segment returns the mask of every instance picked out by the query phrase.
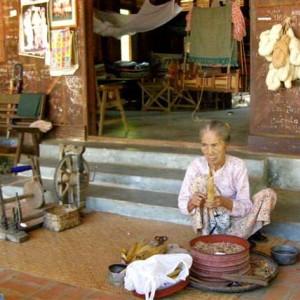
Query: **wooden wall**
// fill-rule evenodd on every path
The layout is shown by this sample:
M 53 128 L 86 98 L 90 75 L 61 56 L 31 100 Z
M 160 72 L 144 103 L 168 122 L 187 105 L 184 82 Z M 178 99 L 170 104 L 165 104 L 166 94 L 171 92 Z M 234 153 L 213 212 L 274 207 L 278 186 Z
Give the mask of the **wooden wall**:
M 48 98 L 47 119 L 53 123 L 54 129 L 43 137 L 77 140 L 85 140 L 88 135 L 97 134 L 96 121 L 96 108 L 93 64 L 105 61 L 110 63 L 120 59 L 120 42 L 114 38 L 100 36 L 93 34 L 92 23 L 93 8 L 111 11 L 119 11 L 120 5 L 120 0 L 113 1 L 101 0 L 76 0 L 77 8 L 77 26 L 74 30 L 78 33 L 79 56 L 80 60 L 79 68 L 73 76 L 50 77 L 49 67 L 45 65 L 44 59 L 19 55 L 19 19 L 21 11 L 20 0 L 2 0 L 0 10 L 0 92 L 8 93 L 14 64 L 22 64 L 24 69 L 23 76 L 23 93 L 40 92 L 47 94 Z M 143 46 L 148 45 L 145 50 L 134 47 L 134 59 L 140 62 L 148 58 L 150 51 L 165 52 L 160 42 L 157 49 L 152 49 L 153 33 L 147 33 L 134 37 L 134 46 L 143 42 Z M 135 1 L 131 1 L 131 6 L 126 7 L 133 11 L 137 9 Z
M 103 3 L 114 6 L 119 1 L 76 0 L 77 6 L 77 29 L 80 61 L 79 68 L 73 76 L 50 77 L 49 68 L 45 64 L 43 59 L 24 56 L 20 56 L 18 51 L 20 0 L 2 0 L 0 11 L 0 92 L 8 92 L 14 64 L 20 63 L 24 66 L 23 92 L 42 92 L 48 94 L 48 103 L 47 118 L 53 123 L 54 128 L 45 138 L 59 138 L 75 140 L 85 140 L 87 135 L 96 132 L 95 96 L 93 83 L 94 73 L 93 66 L 94 62 L 94 38 L 92 32 L 92 22 L 86 20 L 91 20 L 95 3 Z M 276 92 L 268 91 L 265 82 L 269 63 L 262 57 L 258 56 L 257 50 L 260 32 L 269 28 L 274 24 L 282 21 L 287 17 L 292 17 L 292 26 L 296 34 L 300 39 L 300 1 L 286 0 L 253 0 L 251 6 L 251 115 L 249 145 L 255 150 L 284 153 L 299 154 L 300 140 L 300 84 L 298 79 L 289 90 L 283 88 Z M 269 21 L 260 21 L 259 17 L 270 17 Z M 102 53 L 102 57 L 112 55 L 111 51 L 107 53 Z M 109 43 L 115 43 L 114 39 L 110 39 Z M 12 12 L 17 11 L 16 17 Z
M 249 144 L 252 149 L 267 152 L 278 153 L 295 154 L 299 155 L 300 143 L 300 83 L 299 79 L 294 81 L 291 89 L 281 88 L 276 92 L 268 90 L 265 81 L 268 72 L 269 64 L 264 57 L 258 56 L 258 46 L 260 33 L 270 28 L 275 24 L 280 23 L 288 17 L 292 18 L 292 29 L 294 30 L 296 37 L 300 38 L 300 1 L 288 0 L 283 1 L 277 0 L 257 0 L 252 1 L 251 30 L 251 56 L 252 60 L 251 71 L 251 112 Z
M 12 74 L 13 66 L 18 63 L 22 64 L 24 69 L 23 78 L 23 93 L 38 92 L 46 93 L 48 97 L 47 119 L 53 123 L 54 129 L 45 137 L 79 140 L 85 140 L 87 132 L 87 101 L 88 95 L 86 85 L 87 78 L 88 78 L 86 61 L 85 26 L 85 7 L 92 4 L 90 0 L 76 0 L 77 6 L 77 28 L 74 29 L 78 35 L 79 55 L 80 59 L 79 68 L 74 75 L 69 76 L 51 77 L 49 71 L 49 67 L 45 65 L 44 59 L 34 57 L 20 56 L 18 51 L 19 31 L 20 0 L 1 0 L 0 19 L 0 36 L 2 31 L 4 35 L 0 39 L 0 91 L 6 93 L 9 91 L 9 84 Z M 18 13 L 14 17 L 14 11 Z

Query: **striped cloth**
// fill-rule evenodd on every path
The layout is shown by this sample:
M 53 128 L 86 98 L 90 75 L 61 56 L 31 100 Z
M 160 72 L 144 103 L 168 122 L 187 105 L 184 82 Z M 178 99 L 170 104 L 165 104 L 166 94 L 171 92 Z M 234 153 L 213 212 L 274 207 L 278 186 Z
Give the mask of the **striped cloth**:
M 236 42 L 232 38 L 232 24 L 231 20 L 232 12 L 232 5 L 227 5 L 222 7 L 206 8 L 194 7 L 192 13 L 191 33 L 189 38 L 190 46 L 190 50 L 189 59 L 198 63 L 203 66 L 238 66 L 237 61 L 237 49 Z

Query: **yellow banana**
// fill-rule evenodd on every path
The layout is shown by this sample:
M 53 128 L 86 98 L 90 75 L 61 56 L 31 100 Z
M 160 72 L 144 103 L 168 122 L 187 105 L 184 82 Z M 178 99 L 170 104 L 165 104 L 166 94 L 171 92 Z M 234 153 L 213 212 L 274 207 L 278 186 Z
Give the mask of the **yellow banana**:
M 163 244 L 156 245 L 148 243 L 144 241 L 139 241 L 141 242 L 137 242 L 133 243 L 127 252 L 125 249 L 122 249 L 121 254 L 122 259 L 127 263 L 134 262 L 132 261 L 139 260 L 144 260 L 156 254 L 162 254 L 166 252 L 167 250 L 167 245 Z
M 178 276 L 181 271 L 181 270 L 182 269 L 177 267 L 174 271 L 167 275 L 169 277 L 173 279 L 174 279 Z
M 124 262 L 127 263 L 127 257 L 125 253 L 121 253 L 121 257 Z
M 161 254 L 165 253 L 167 249 L 167 245 L 163 244 L 154 246 L 149 244 L 140 249 L 140 251 L 136 252 L 136 254 L 133 258 L 133 260 L 143 260 L 148 258 L 152 256 L 157 254 Z
M 143 241 L 139 242 L 135 242 L 134 245 L 133 243 L 127 252 L 126 255 L 126 263 L 130 263 L 131 262 L 133 258 L 140 249 L 146 245 L 148 245 Z
M 126 262 L 129 263 L 137 250 L 139 246 L 139 243 L 137 242 L 135 242 L 129 249 L 127 253 L 127 257 Z

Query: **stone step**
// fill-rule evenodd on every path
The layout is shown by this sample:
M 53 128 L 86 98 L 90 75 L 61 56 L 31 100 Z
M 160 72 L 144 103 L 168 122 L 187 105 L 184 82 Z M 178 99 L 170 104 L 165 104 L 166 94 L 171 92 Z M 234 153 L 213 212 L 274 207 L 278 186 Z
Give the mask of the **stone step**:
M 101 186 L 90 183 L 86 202 L 86 206 L 89 210 L 118 214 L 136 218 L 155 220 L 191 226 L 191 218 L 180 213 L 177 207 L 177 194 L 146 191 L 117 187 Z M 265 232 L 270 235 L 278 236 L 295 241 L 300 241 L 300 218 L 298 213 L 300 204 L 299 199 L 299 191 L 282 190 L 276 190 L 278 195 L 278 199 L 276 207 L 272 214 L 272 223 L 264 227 Z M 53 202 L 57 201 L 54 190 L 53 180 L 48 179 L 44 179 L 43 183 L 46 191 L 45 196 L 47 202 Z M 5 197 L 12 197 L 17 193 L 21 195 L 23 191 L 22 184 L 12 186 L 4 186 L 3 190 Z
M 170 193 L 178 193 L 184 176 L 185 171 L 181 170 L 164 168 L 154 168 L 139 166 L 124 165 L 108 163 L 89 163 L 90 167 L 90 182 L 95 185 L 106 185 L 112 187 L 121 187 L 131 189 L 136 189 Z M 52 159 L 41 159 L 41 173 L 43 178 L 50 179 L 54 177 L 55 169 L 55 161 Z M 30 177 L 30 171 L 26 174 Z
M 112 188 L 119 188 L 130 189 L 168 193 L 172 193 L 178 195 L 185 174 L 185 170 L 177 169 L 161 168 L 125 165 L 109 163 L 92 163 L 88 162 L 90 166 L 90 183 L 94 185 L 105 186 Z M 55 170 L 58 164 L 56 160 L 47 158 L 41 158 L 40 162 L 42 178 L 51 180 L 54 178 Z M 252 194 L 266 186 L 266 178 L 262 177 L 250 177 L 250 185 Z M 21 176 L 32 176 L 32 171 L 22 172 Z
M 146 149 L 139 149 L 133 148 L 127 149 L 87 148 L 84 154 L 85 161 L 87 160 L 90 170 L 90 183 L 88 193 L 87 206 L 91 209 L 135 216 L 135 211 L 140 210 L 138 215 L 141 215 L 146 218 L 158 218 L 158 220 L 166 220 L 183 223 L 190 222 L 189 218 L 182 217 L 179 212 L 177 206 L 177 199 L 185 172 L 186 168 L 192 160 L 199 156 L 199 154 L 187 154 L 168 152 L 162 152 Z M 54 188 L 53 181 L 55 170 L 59 163 L 59 150 L 58 145 L 42 145 L 40 162 L 43 181 L 47 186 L 46 189 L 52 193 L 52 198 L 57 198 L 53 192 Z M 266 185 L 266 162 L 264 158 L 247 157 L 242 159 L 244 159 L 252 176 L 250 178 L 250 185 L 253 193 Z M 158 213 L 156 207 L 165 210 L 171 210 L 172 213 Z M 32 172 L 24 172 L 21 176 L 31 176 Z
M 191 225 L 190 217 L 181 215 L 177 207 L 177 198 L 186 168 L 192 160 L 199 156 L 199 153 L 182 153 L 177 151 L 152 149 L 147 147 L 141 148 L 124 148 L 119 147 L 105 148 L 88 147 L 84 153 L 84 157 L 90 167 L 90 183 L 86 203 L 87 208 L 92 210 L 119 214 L 134 217 L 170 222 L 187 225 Z M 289 174 L 285 166 L 290 169 L 293 162 L 297 169 L 298 160 L 292 158 L 270 157 L 265 157 L 258 155 L 250 155 L 246 153 L 237 153 L 244 160 L 248 169 L 252 194 L 267 185 L 276 182 L 281 187 L 283 174 Z M 300 223 L 299 218 L 295 212 L 300 205 L 299 198 L 299 191 L 285 188 L 287 181 L 285 182 L 279 196 L 278 203 L 274 212 L 272 225 L 267 226 L 267 230 L 275 235 L 283 235 L 287 238 L 291 237 L 295 240 L 300 240 L 298 227 Z M 54 172 L 59 162 L 60 156 L 58 145 L 41 144 L 41 172 L 48 201 L 56 200 L 53 181 Z M 16 187 L 10 187 L 7 192 L 15 194 Z M 31 172 L 24 172 L 23 176 L 31 176 Z M 272 174 L 271 170 L 276 170 L 277 174 Z
M 90 165 L 91 171 L 98 169 L 98 164 L 114 165 L 127 166 L 131 168 L 138 167 L 164 169 L 173 169 L 185 171 L 189 164 L 200 155 L 200 151 L 192 151 L 193 153 L 184 149 L 180 152 L 176 149 L 169 150 L 163 149 L 156 149 L 144 147 L 134 147 L 121 149 L 108 148 L 87 147 L 83 155 L 85 159 Z M 255 155 L 239 153 L 239 156 L 245 161 L 248 171 L 249 176 L 260 178 L 265 178 L 267 174 L 268 163 L 266 158 L 259 155 Z M 57 165 L 60 158 L 59 146 L 57 145 L 41 144 L 41 158 L 53 159 L 57 161 Z
M 86 148 L 84 155 L 85 159 L 92 163 L 102 162 L 105 163 L 119 163 L 119 164 L 143 166 L 173 168 L 185 170 L 189 163 L 200 154 L 200 149 L 160 147 L 129 145 L 110 144 L 97 142 L 85 142 Z M 300 191 L 300 161 L 299 156 L 287 156 L 268 153 L 255 153 L 229 147 L 229 153 L 233 154 L 244 159 L 248 169 L 249 176 L 258 178 L 261 177 L 267 180 L 269 186 L 276 188 L 298 191 Z M 60 156 L 58 143 L 51 142 L 40 144 L 42 157 L 54 158 L 58 162 Z M 164 141 L 161 141 L 162 145 L 164 145 Z M 76 144 L 76 142 L 71 142 L 71 144 Z M 77 144 L 82 145 L 79 141 Z
M 164 150 L 157 151 L 138 148 L 129 148 L 121 149 L 88 147 L 84 153 L 85 160 L 92 164 L 99 163 L 135 166 L 140 166 L 154 168 L 160 168 L 186 170 L 187 166 L 196 158 L 199 157 L 200 153 L 194 154 L 177 153 L 172 151 L 165 152 Z M 266 160 L 265 158 L 258 156 L 246 156 L 242 157 L 247 165 L 248 171 L 250 176 L 261 177 L 265 176 Z M 58 145 L 41 144 L 41 158 L 47 158 L 56 159 L 58 164 L 60 154 Z

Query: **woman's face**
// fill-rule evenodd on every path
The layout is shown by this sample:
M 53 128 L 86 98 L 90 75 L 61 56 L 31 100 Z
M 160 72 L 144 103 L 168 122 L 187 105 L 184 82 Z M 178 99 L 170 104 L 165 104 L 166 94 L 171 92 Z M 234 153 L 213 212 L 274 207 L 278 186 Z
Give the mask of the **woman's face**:
M 224 164 L 225 163 L 226 151 L 226 145 L 225 143 L 216 132 L 212 131 L 205 131 L 202 136 L 202 138 L 200 142 L 201 144 L 201 149 L 208 162 L 209 166 L 214 170 L 220 169 Z

